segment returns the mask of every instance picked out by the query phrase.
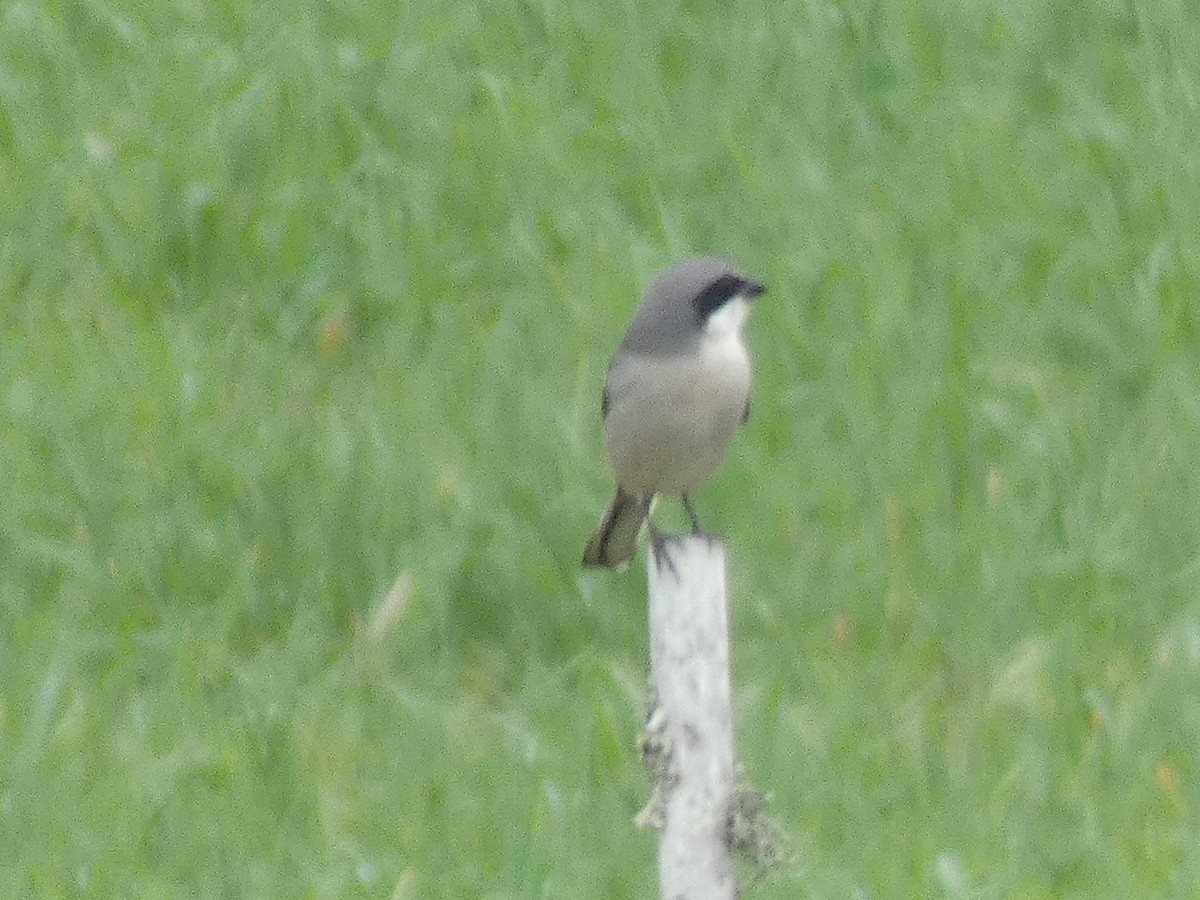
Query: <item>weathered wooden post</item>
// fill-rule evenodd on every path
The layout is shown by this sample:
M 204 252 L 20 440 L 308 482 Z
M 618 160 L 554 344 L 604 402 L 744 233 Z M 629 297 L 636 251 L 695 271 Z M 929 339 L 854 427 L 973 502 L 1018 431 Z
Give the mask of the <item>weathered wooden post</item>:
M 701 535 L 659 537 L 648 557 L 649 619 L 653 697 L 643 742 L 643 752 L 655 794 L 637 823 L 660 832 L 659 865 L 661 897 L 665 900 L 734 900 L 738 894 L 730 834 L 735 794 L 735 753 L 730 656 L 730 611 L 727 593 L 725 545 L 719 539 Z

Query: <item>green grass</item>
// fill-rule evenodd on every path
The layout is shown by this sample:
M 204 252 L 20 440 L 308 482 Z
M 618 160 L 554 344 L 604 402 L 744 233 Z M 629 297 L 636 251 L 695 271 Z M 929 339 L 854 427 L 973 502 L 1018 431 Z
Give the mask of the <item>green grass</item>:
M 687 253 L 721 252 L 770 285 L 751 330 L 759 367 L 752 417 L 700 511 L 732 544 L 740 753 L 788 837 L 789 865 L 752 885 L 746 897 L 1192 897 L 1200 888 L 1200 198 L 1200 15 L 1187 3 L 982 2 L 591 3 L 178 3 L 14 0 L 0 8 L 0 896 L 11 897 L 654 897 L 654 840 L 630 826 L 647 793 L 636 749 L 647 672 L 643 575 L 580 575 L 577 560 L 610 490 L 601 452 L 599 398 L 605 367 L 640 290 L 655 271 Z M 370 639 L 373 612 L 405 572 L 416 588 L 390 633 Z

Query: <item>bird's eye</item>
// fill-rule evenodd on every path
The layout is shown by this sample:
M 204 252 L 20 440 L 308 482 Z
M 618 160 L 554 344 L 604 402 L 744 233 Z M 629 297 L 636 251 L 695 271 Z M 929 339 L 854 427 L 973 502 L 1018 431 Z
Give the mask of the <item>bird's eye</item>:
M 745 291 L 745 286 L 752 283 L 746 282 L 732 274 L 726 274 L 719 277 L 700 292 L 693 300 L 693 305 L 701 321 L 706 320 L 711 313 L 719 308 L 731 298 Z

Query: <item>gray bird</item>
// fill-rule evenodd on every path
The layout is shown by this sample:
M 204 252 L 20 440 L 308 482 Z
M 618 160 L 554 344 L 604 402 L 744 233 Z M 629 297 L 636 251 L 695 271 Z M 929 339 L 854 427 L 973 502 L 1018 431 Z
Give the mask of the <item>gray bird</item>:
M 748 419 L 752 364 L 743 334 L 752 301 L 766 291 L 763 285 L 738 274 L 725 259 L 702 257 L 685 260 L 664 271 L 650 284 L 618 350 L 610 364 L 602 404 L 607 456 L 618 485 L 614 497 L 585 551 L 582 565 L 616 567 L 627 564 L 634 556 L 639 535 L 650 514 L 656 493 L 680 497 L 696 534 L 702 530 L 690 499 L 720 469 L 739 425 Z

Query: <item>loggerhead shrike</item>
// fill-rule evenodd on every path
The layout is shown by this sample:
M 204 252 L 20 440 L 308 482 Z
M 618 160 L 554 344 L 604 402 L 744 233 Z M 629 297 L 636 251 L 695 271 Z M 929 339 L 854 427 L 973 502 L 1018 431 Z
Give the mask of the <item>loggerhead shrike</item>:
M 763 285 L 738 274 L 725 260 L 709 257 L 686 259 L 663 272 L 651 283 L 609 367 L 602 405 L 607 456 L 617 482 L 616 493 L 583 556 L 584 566 L 619 567 L 633 558 L 639 535 L 650 514 L 656 493 L 679 496 L 697 534 L 701 529 L 689 497 L 711 479 L 722 464 L 739 425 L 748 419 L 752 364 L 743 334 L 752 301 L 766 291 Z

